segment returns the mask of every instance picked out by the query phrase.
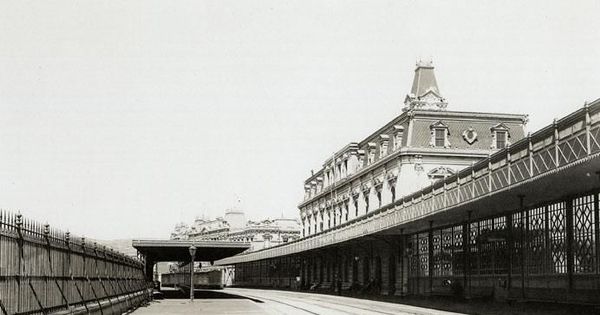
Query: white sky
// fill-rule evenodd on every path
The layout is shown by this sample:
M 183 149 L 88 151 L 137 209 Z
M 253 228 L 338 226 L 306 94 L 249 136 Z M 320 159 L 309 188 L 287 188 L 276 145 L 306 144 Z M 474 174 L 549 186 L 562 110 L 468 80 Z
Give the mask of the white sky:
M 534 130 L 600 96 L 600 1 L 438 1 L 145 1 L 0 1 L 0 208 L 22 211 L 27 216 L 94 238 L 167 237 L 177 221 L 191 222 L 196 215 L 218 216 L 236 203 L 238 194 L 248 218 L 298 216 L 296 206 L 303 196 L 303 180 L 329 156 L 348 142 L 359 141 L 400 113 L 404 96 L 409 92 L 416 58 L 433 58 L 441 92 L 448 100 L 450 110 L 530 113 L 529 130 Z

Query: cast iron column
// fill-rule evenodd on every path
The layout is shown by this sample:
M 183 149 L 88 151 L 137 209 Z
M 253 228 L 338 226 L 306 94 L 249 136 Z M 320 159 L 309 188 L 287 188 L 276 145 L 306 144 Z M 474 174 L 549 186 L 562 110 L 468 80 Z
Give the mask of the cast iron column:
M 196 247 L 193 245 L 189 247 L 189 252 L 191 257 L 190 270 L 190 302 L 193 302 L 194 298 L 194 261 L 195 259 Z

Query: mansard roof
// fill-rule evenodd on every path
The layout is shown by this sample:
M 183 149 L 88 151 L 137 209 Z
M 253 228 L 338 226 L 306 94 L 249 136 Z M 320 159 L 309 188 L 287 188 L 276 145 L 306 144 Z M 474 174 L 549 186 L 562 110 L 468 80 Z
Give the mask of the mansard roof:
M 315 171 L 305 180 L 305 184 L 309 184 L 313 181 L 322 180 L 325 168 L 332 163 L 334 156 L 336 161 L 343 160 L 344 156 L 351 152 L 364 153 L 367 148 L 381 142 L 381 135 L 388 136 L 390 140 L 398 131 L 404 131 L 400 146 L 405 146 L 410 139 L 411 147 L 430 147 L 431 135 L 431 125 L 438 122 L 448 128 L 449 135 L 448 139 L 452 149 L 489 150 L 492 141 L 490 127 L 495 126 L 504 126 L 514 132 L 515 140 L 524 137 L 524 126 L 527 122 L 527 115 L 519 114 L 481 112 L 445 111 L 447 103 L 440 93 L 435 76 L 433 64 L 429 62 L 418 62 L 411 91 L 407 96 L 403 111 L 386 124 L 358 142 L 352 142 L 334 154 L 330 154 L 321 168 Z M 473 129 L 476 138 L 471 141 L 466 141 L 463 137 L 463 132 Z M 379 152 L 375 151 L 375 160 L 379 159 Z M 409 131 L 409 123 L 412 119 L 413 124 Z

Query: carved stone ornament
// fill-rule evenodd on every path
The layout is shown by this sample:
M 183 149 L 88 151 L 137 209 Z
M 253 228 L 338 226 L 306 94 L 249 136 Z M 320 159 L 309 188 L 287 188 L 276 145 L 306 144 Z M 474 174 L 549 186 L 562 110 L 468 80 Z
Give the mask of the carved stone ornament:
M 465 141 L 470 145 L 471 145 L 478 140 L 477 137 L 478 135 L 476 131 L 471 127 L 469 127 L 469 128 L 463 131 L 462 136 Z
M 397 178 L 397 174 L 394 172 L 389 172 L 386 174 L 386 178 L 389 183 L 390 181 L 390 184 L 394 184 Z
M 379 177 L 377 177 L 373 179 L 373 185 L 376 187 L 381 187 L 383 183 L 383 180 Z
M 422 156 L 420 155 L 415 155 L 414 160 L 414 167 L 415 171 L 420 172 L 424 171 L 424 168 L 422 164 Z
M 452 169 L 448 167 L 442 166 L 440 166 L 428 172 L 428 176 L 430 179 L 434 179 L 445 178 L 451 176 L 453 176 L 456 172 Z
M 361 190 L 362 190 L 364 194 L 366 194 L 370 191 L 371 187 L 368 183 L 363 183 L 361 186 Z
M 352 191 L 351 193 L 353 198 L 356 199 L 357 199 L 360 193 L 360 191 L 359 187 L 355 187 Z

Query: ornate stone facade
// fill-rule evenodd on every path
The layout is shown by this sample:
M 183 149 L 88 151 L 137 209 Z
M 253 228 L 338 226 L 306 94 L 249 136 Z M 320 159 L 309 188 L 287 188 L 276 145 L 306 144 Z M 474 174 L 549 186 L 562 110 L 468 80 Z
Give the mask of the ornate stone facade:
M 448 102 L 442 96 L 437 85 L 432 64 L 419 62 L 417 66 L 411 91 L 407 96 L 401 114 L 361 141 L 348 144 L 325 161 L 321 169 L 311 174 L 304 184 L 304 199 L 299 206 L 302 223 L 302 236 L 311 235 L 366 215 L 371 212 L 442 178 L 453 176 L 460 170 L 525 136 L 526 115 L 452 111 L 447 110 Z
M 181 223 L 177 224 L 174 230 L 171 234 L 171 239 L 213 240 L 224 240 L 246 242 L 250 242 L 251 246 L 250 251 L 257 250 L 284 243 L 300 238 L 301 232 L 301 227 L 300 223 L 297 219 L 281 218 L 272 220 L 268 219 L 260 221 L 246 221 L 244 213 L 238 210 L 227 210 L 224 218 L 220 217 L 212 219 L 197 218 L 191 226 Z

